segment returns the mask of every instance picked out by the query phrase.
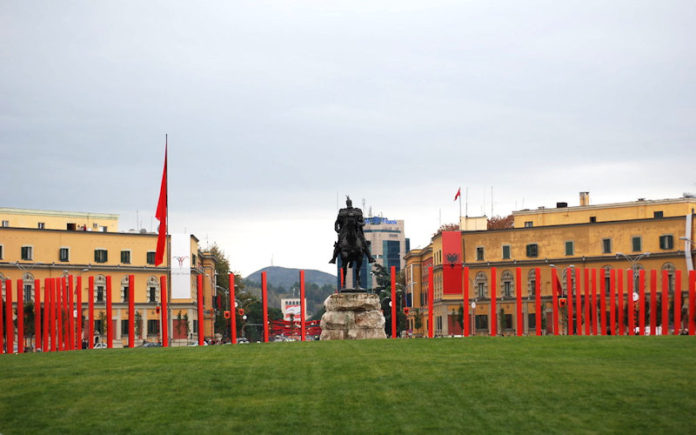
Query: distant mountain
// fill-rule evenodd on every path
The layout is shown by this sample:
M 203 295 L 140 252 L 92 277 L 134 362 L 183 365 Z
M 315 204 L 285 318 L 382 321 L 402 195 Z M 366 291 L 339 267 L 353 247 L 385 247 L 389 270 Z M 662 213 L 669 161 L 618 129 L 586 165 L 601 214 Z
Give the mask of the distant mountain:
M 259 270 L 249 275 L 244 279 L 250 282 L 261 283 L 261 272 L 266 272 L 267 276 L 268 284 L 286 289 L 290 289 L 295 283 L 299 282 L 299 273 L 300 269 L 279 267 L 280 266 L 270 266 Z M 337 281 L 337 276 L 317 270 L 305 270 L 305 284 L 313 283 L 321 287 L 325 285 L 335 285 Z
M 259 298 L 261 297 L 261 272 L 267 272 L 268 288 L 268 306 L 274 308 L 280 308 L 282 298 L 295 297 L 299 295 L 299 287 L 294 294 L 292 288 L 299 280 L 299 269 L 270 266 L 257 271 L 251 274 L 244 279 L 247 291 Z M 317 270 L 305 270 L 305 281 L 308 318 L 320 312 L 323 308 L 323 303 L 328 296 L 336 290 L 336 276 Z

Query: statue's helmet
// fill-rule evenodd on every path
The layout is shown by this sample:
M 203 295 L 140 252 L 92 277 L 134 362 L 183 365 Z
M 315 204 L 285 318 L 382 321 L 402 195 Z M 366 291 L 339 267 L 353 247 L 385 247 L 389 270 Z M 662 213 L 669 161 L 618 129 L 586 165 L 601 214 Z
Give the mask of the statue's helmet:
M 352 207 L 352 201 L 349 196 L 346 196 L 346 206 L 348 207 Z

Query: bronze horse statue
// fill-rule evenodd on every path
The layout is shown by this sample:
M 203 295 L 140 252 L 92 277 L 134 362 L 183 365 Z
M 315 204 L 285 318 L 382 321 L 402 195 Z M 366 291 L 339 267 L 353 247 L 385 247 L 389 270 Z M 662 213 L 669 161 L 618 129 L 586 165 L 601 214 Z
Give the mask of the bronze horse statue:
M 375 261 L 370 252 L 370 247 L 364 236 L 363 227 L 365 224 L 361 209 L 352 207 L 352 202 L 348 196 L 346 203 L 346 208 L 340 209 L 335 224 L 335 230 L 338 234 L 338 240 L 334 245 L 334 255 L 330 263 L 335 263 L 336 258 L 340 255 L 341 263 L 342 282 L 345 284 L 348 266 L 352 267 L 355 272 L 355 284 L 356 289 L 360 289 L 360 270 L 363 260 L 363 255 L 367 255 L 368 260 L 371 264 Z

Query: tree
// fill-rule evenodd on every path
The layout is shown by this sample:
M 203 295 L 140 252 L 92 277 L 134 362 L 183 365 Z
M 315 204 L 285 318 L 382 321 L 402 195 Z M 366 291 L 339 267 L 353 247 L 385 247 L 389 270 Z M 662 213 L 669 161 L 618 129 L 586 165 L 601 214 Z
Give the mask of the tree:
M 437 231 L 433 234 L 433 238 L 445 231 L 457 231 L 461 230 L 459 224 L 454 223 L 450 223 L 448 224 L 442 224 Z
M 391 337 L 391 309 L 388 304 L 391 300 L 391 277 L 389 272 L 383 265 L 375 263 L 372 272 L 376 279 L 376 286 L 373 291 L 379 296 L 381 306 L 385 316 L 385 332 Z M 405 274 L 401 271 L 397 273 L 395 281 L 396 287 L 396 301 L 392 302 L 396 304 L 397 322 L 397 336 L 404 330 L 408 329 L 408 323 L 406 315 L 403 312 L 404 302 Z
M 514 218 L 512 214 L 504 217 L 498 216 L 493 216 L 488 220 L 487 227 L 488 230 L 493 230 L 513 228 L 514 226 Z
M 215 242 L 209 250 L 210 254 L 215 258 L 215 262 L 216 284 L 222 288 L 229 289 L 229 278 L 230 268 L 229 261 L 224 252 Z M 242 277 L 235 276 L 235 283 L 238 283 L 237 279 Z

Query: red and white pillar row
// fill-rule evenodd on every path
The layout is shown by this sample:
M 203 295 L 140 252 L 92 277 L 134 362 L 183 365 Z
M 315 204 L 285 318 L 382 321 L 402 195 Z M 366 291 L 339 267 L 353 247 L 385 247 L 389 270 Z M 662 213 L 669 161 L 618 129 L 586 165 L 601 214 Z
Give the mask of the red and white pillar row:
M 301 341 L 306 341 L 306 321 L 305 298 L 305 273 L 303 269 L 299 273 L 300 273 L 300 306 L 301 328 Z
M 491 336 L 497 336 L 497 271 L 495 267 L 491 267 L 491 319 L 490 332 Z
M 434 321 L 433 312 L 434 309 L 433 296 L 434 287 L 433 282 L 433 268 L 431 265 L 428 269 L 428 338 L 434 338 L 434 328 L 433 319 Z
M 541 301 L 541 272 L 540 268 L 535 268 L 535 323 L 536 335 L 541 337 L 542 333 L 542 314 L 543 316 Z
M 128 324 L 129 338 L 128 347 L 133 348 L 135 344 L 135 336 L 134 323 L 135 319 L 134 298 L 134 275 L 130 274 L 128 282 L 128 315 L 129 313 Z M 199 329 L 202 326 L 199 321 Z
M 470 335 L 470 321 L 469 286 L 469 267 L 463 267 L 463 310 L 464 336 L 467 337 Z
M 267 276 L 266 272 L 262 272 L 262 300 L 263 322 L 263 333 L 264 343 L 268 343 L 269 339 L 268 314 L 268 309 L 267 286 Z
M 107 326 L 106 324 L 107 332 L 107 348 L 109 349 L 113 348 L 113 336 L 112 311 L 112 278 L 110 275 L 106 277 L 106 316 Z M 93 327 L 94 321 L 92 320 L 90 327 L 93 335 Z M 93 299 L 93 293 L 91 293 L 90 298 Z M 94 338 L 90 337 L 90 342 L 92 342 Z M 92 317 L 93 319 L 93 308 L 92 310 Z
M 524 331 L 523 330 L 524 328 L 522 304 L 522 287 L 521 268 L 517 266 L 516 271 L 516 304 L 517 332 L 517 336 L 522 336 Z
M 204 323 L 203 302 L 203 277 L 199 274 L 197 277 L 197 301 L 198 335 L 198 345 L 203 347 L 204 341 L 204 328 L 203 321 Z
M 160 276 L 160 284 L 161 294 L 160 298 L 161 302 L 161 310 L 160 314 L 161 322 L 161 341 L 163 347 L 168 347 L 169 344 L 168 339 L 168 302 L 167 281 L 166 276 Z
M 391 290 L 391 335 L 393 340 L 397 337 L 396 324 L 397 326 L 396 317 L 396 308 L 397 304 L 396 297 L 396 273 L 395 266 L 391 266 L 390 270 Z
M 236 336 L 236 318 L 237 312 L 235 292 L 235 277 L 234 273 L 230 273 L 229 276 L 229 294 L 230 320 L 230 335 L 232 344 L 236 344 L 237 341 Z

